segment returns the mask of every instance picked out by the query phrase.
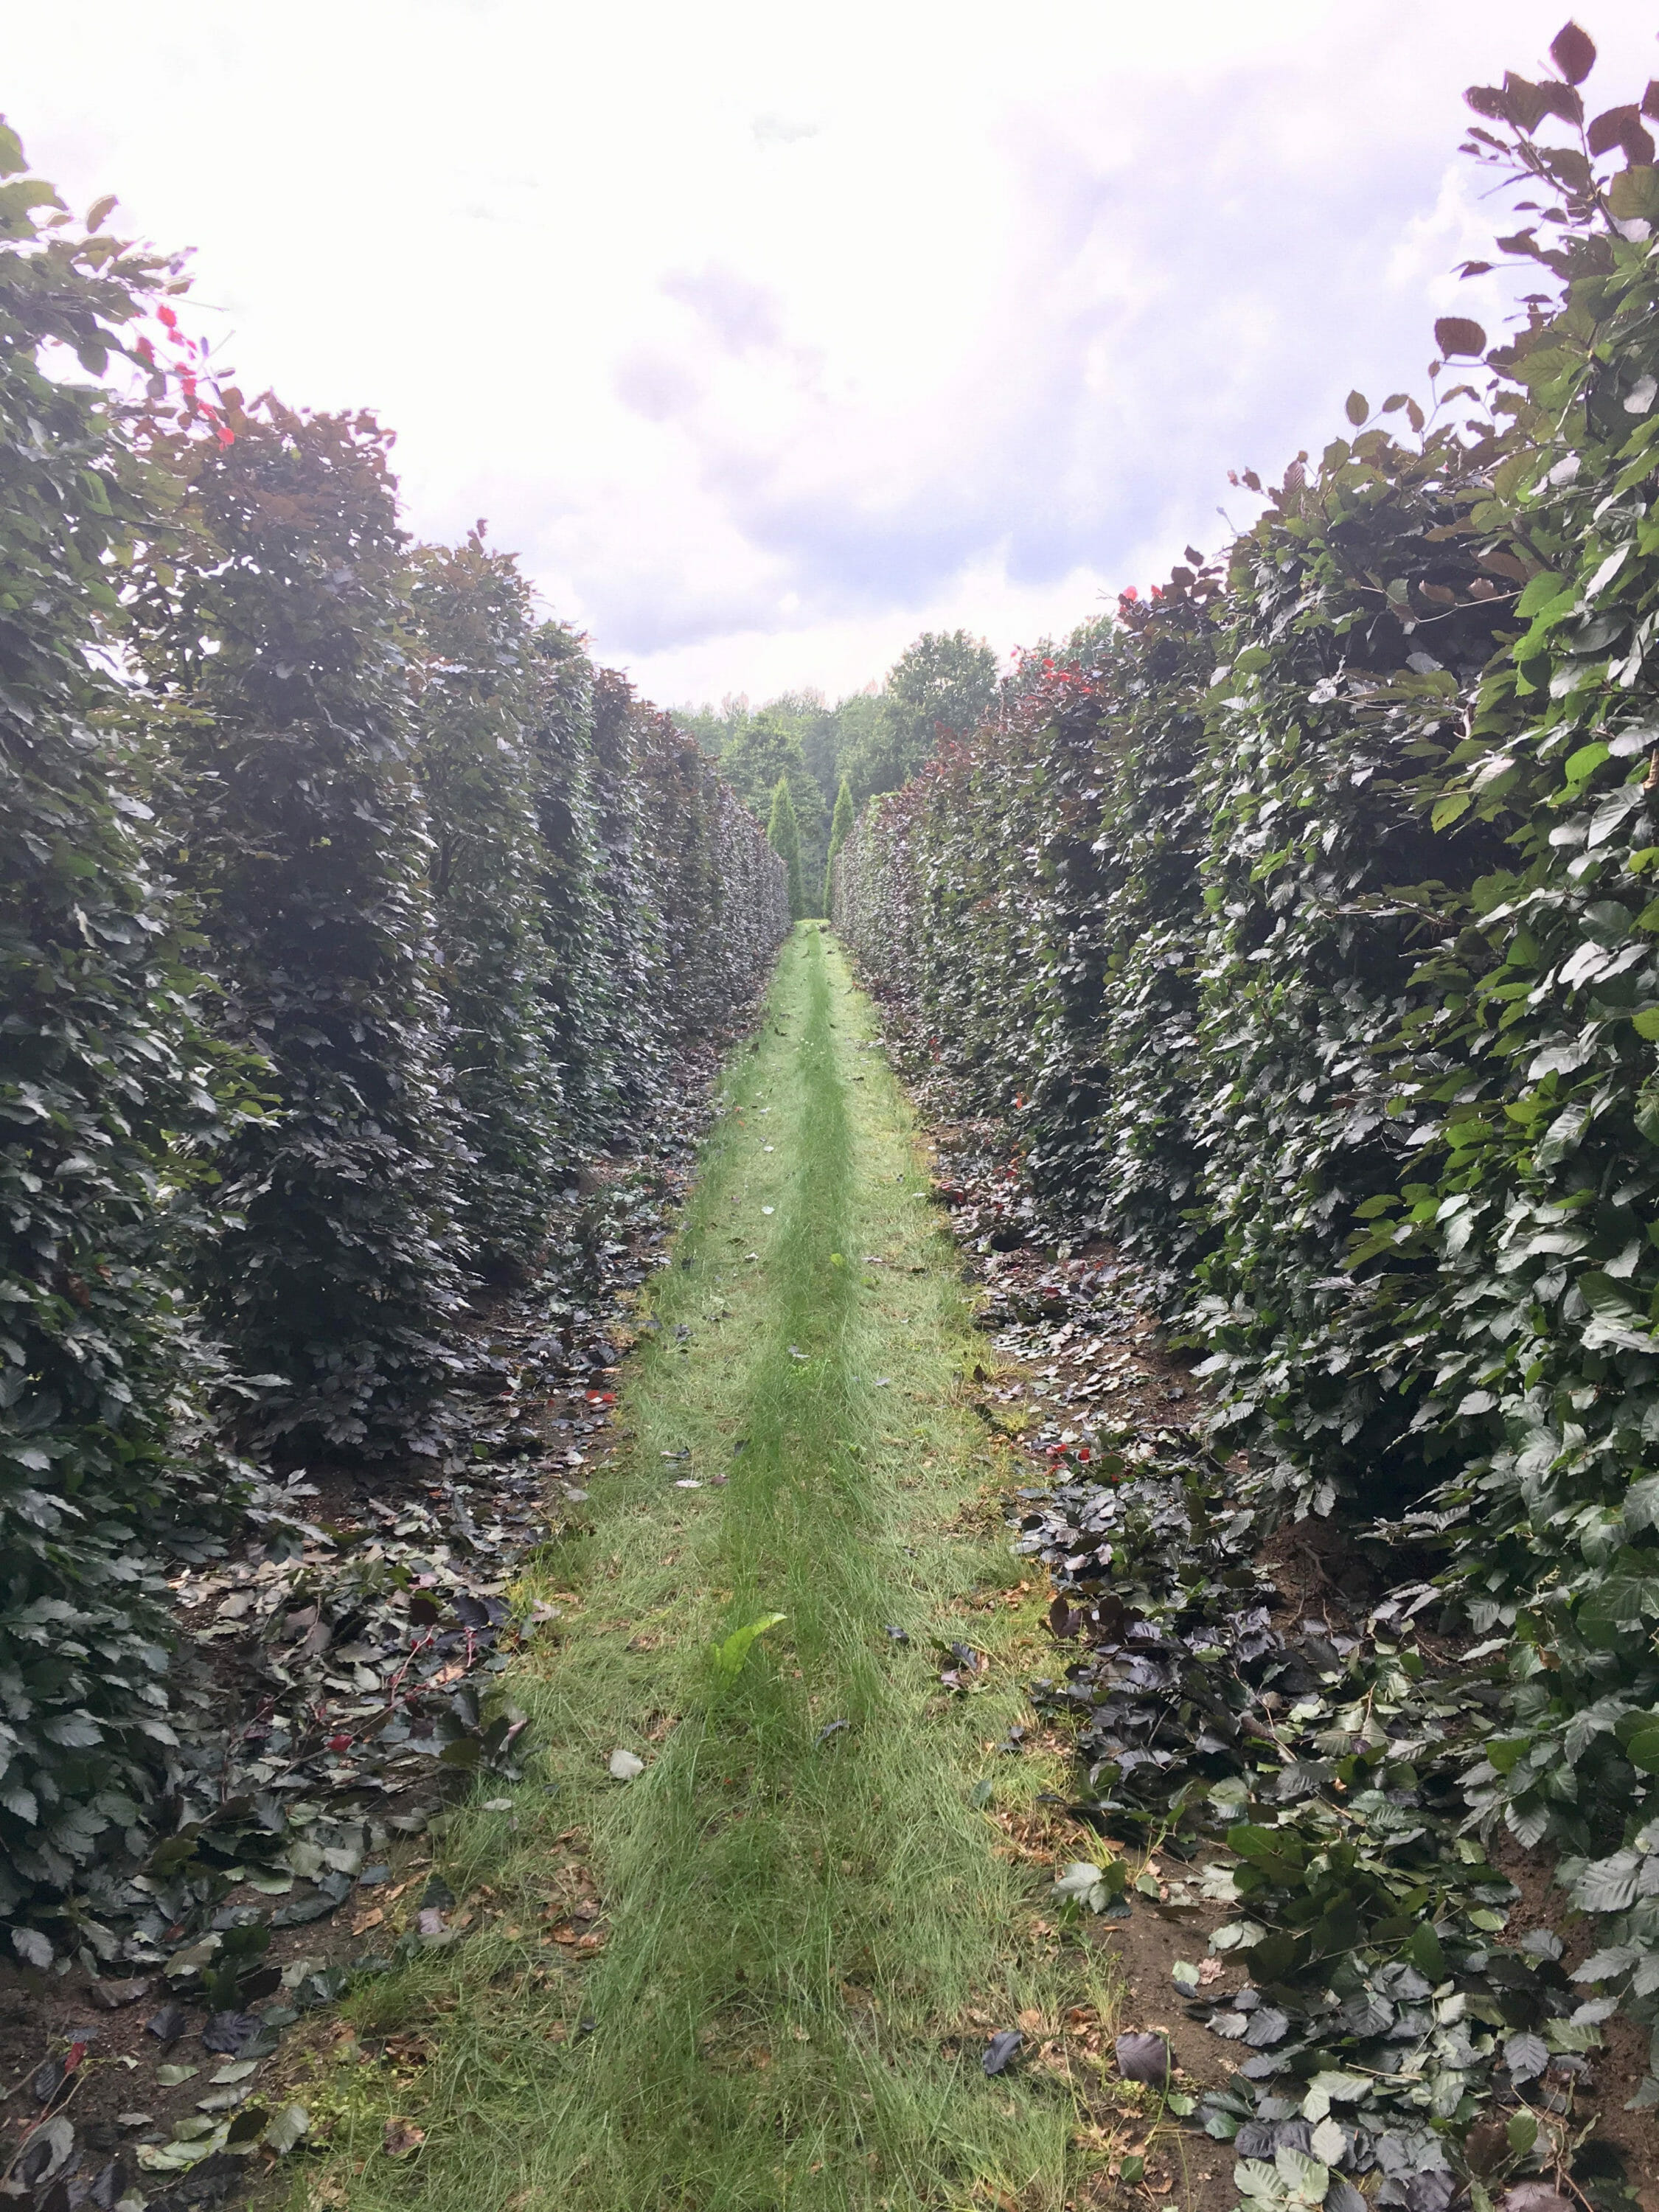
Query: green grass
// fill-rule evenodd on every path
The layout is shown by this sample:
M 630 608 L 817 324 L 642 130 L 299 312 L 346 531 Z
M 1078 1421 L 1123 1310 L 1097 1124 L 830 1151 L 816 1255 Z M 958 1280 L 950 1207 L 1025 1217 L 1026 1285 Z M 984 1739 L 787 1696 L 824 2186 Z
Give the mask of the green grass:
M 978 2062 L 988 2031 L 1106 1996 L 1031 1923 L 1039 1877 L 994 1850 L 1000 1832 L 972 1800 L 983 1777 L 1011 1804 L 1052 1777 L 987 1749 L 1024 1710 L 1018 1683 L 1034 1667 L 1033 1603 L 967 1610 L 966 1601 L 1018 1579 L 1001 1528 L 985 1505 L 990 1449 L 961 1388 L 974 1347 L 951 1249 L 925 1201 L 908 1111 L 829 937 L 807 926 L 786 945 L 763 1030 L 735 1059 L 671 1267 L 656 1281 L 625 1397 L 629 1443 L 593 1488 L 593 1535 L 544 1557 L 528 1589 L 556 1600 L 580 1582 L 562 1641 L 530 1655 L 509 1686 L 533 1718 L 545 1779 L 514 1790 L 512 1813 L 469 1810 L 447 1838 L 451 1881 L 489 1889 L 481 1931 L 353 1999 L 362 2034 L 441 2020 L 435 2056 L 399 2106 L 428 2135 L 407 2165 L 379 2153 L 388 2094 L 378 2069 L 317 2092 L 353 2207 L 556 2208 L 566 2212 L 763 2212 L 782 2207 L 963 2208 L 1010 2193 L 1031 2211 L 1064 2203 L 1072 2093 L 1040 2069 L 987 2081 Z M 603 1900 L 609 1939 L 584 1970 L 542 1941 L 547 1914 L 586 1887 Z M 992 1656 L 984 1691 L 953 1698 L 939 1689 L 932 1635 L 969 1640 Z M 776 1612 L 735 1675 L 714 1663 L 710 1642 Z M 648 1762 L 628 1785 L 606 1773 L 618 1744 Z

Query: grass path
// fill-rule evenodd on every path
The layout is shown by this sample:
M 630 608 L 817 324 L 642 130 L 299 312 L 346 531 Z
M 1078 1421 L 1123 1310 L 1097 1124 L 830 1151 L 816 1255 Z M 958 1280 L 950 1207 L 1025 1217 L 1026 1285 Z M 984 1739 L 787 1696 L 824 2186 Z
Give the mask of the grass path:
M 960 1386 L 975 1352 L 951 1249 L 923 1199 L 908 1113 L 829 936 L 806 925 L 786 945 L 763 1030 L 734 1060 L 674 1257 L 654 1288 L 624 1395 L 629 1443 L 593 1486 L 592 1534 L 548 1550 L 527 1585 L 562 1613 L 508 1686 L 532 1717 L 542 1766 L 499 1810 L 469 1810 L 448 1837 L 451 1883 L 483 1898 L 478 1933 L 361 1992 L 352 2013 L 362 2036 L 441 2018 L 435 2053 L 397 2108 L 427 2133 L 419 2156 L 401 2164 L 380 2152 L 386 2095 L 361 2079 L 335 2113 L 337 2202 L 472 2212 L 817 2212 L 817 2208 L 1061 2207 L 1074 2111 L 1065 2083 L 1037 2068 L 988 2081 L 979 2062 L 988 2033 L 1103 1998 L 1032 1922 L 1032 1873 L 998 1853 L 979 1784 L 1029 1794 L 1033 1761 L 997 1761 L 989 1747 L 1021 1714 L 1035 1623 L 1000 1524 L 985 1506 L 988 1446 Z M 985 1689 L 957 1697 L 941 1690 L 932 1637 L 968 1640 L 991 1656 Z M 710 1642 L 770 1613 L 784 1614 L 730 1680 L 710 1662 Z M 647 1762 L 636 1780 L 613 1782 L 606 1763 L 619 1745 Z M 586 1957 L 567 1939 L 591 1926 Z

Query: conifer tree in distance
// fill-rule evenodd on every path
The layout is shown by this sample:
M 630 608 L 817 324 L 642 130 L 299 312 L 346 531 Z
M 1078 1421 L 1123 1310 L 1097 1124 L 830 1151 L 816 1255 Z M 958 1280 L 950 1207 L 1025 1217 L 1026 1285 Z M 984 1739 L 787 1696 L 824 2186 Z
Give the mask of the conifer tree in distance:
M 805 910 L 799 826 L 787 779 L 781 775 L 774 793 L 768 833 L 769 842 L 785 866 L 791 922 L 802 919 Z
M 823 884 L 823 908 L 826 916 L 831 914 L 831 893 L 835 861 L 854 825 L 855 811 L 849 781 L 844 774 L 841 779 L 834 809 Z

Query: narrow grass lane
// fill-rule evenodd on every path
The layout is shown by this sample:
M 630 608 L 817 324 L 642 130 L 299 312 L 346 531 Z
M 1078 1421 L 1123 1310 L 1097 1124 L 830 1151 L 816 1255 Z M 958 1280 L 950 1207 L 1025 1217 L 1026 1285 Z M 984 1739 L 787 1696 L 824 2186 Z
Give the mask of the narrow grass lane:
M 658 1280 L 625 1395 L 631 1443 L 593 1491 L 594 1532 L 544 1557 L 530 1591 L 562 1607 L 557 1642 L 538 1647 L 512 1686 L 544 1746 L 541 1776 L 499 1811 L 469 1811 L 450 1838 L 454 1887 L 488 1892 L 483 1930 L 356 2000 L 361 2033 L 442 2018 L 436 2053 L 398 2107 L 427 2137 L 407 2164 L 380 2151 L 386 2106 L 364 2089 L 346 2099 L 334 2131 L 348 2202 L 521 2212 L 775 2212 L 775 2208 L 1060 2207 L 1073 2109 L 1065 2084 L 1037 2069 L 988 2080 L 979 2062 L 990 2029 L 1057 2021 L 1065 2004 L 1100 2000 L 1033 1928 L 1031 1873 L 1001 1856 L 981 1802 L 1031 1661 L 1032 1602 L 982 1604 L 1016 1573 L 986 1492 L 986 1431 L 961 1400 L 973 1348 L 951 1248 L 924 1202 L 906 1109 L 828 935 L 805 925 L 786 946 L 763 1030 L 735 1060 L 672 1267 Z M 985 1689 L 941 1690 L 933 1637 L 969 1640 L 991 1656 Z M 710 1644 L 768 1614 L 782 1613 L 734 1674 L 713 1662 Z M 618 1746 L 646 1762 L 625 1784 L 607 1770 Z

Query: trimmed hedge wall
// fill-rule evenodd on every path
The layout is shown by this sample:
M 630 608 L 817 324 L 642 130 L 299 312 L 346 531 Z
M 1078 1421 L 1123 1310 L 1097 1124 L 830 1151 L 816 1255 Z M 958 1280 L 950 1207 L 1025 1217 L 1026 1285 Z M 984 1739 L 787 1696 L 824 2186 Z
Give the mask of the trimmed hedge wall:
M 225 1446 L 384 1467 L 459 1437 L 448 1388 L 468 1370 L 467 1303 L 487 1282 L 527 1282 L 541 1266 L 550 1204 L 586 1154 L 648 1142 L 652 1116 L 673 1109 L 681 1052 L 742 1018 L 789 922 L 781 871 L 762 831 L 692 744 L 556 625 L 534 623 L 523 578 L 476 535 L 458 550 L 411 547 L 399 521 L 387 437 L 370 416 L 315 416 L 211 390 L 166 297 L 183 286 L 172 265 L 69 222 L 0 131 L 0 1909 L 61 1893 L 112 1832 L 140 1848 L 148 1802 L 169 1747 L 170 1621 L 159 1568 L 172 1527 L 212 1530 L 250 1501 L 259 1478 Z M 130 405 L 63 368 L 67 348 L 90 379 L 125 356 L 145 395 Z
M 1549 203 L 1504 249 L 1538 262 L 1548 289 L 1499 346 L 1459 317 L 1437 325 L 1442 353 L 1476 359 L 1475 382 L 1442 394 L 1435 428 L 1402 395 L 1375 414 L 1360 394 L 1314 470 L 1297 464 L 1219 568 L 1189 556 L 1149 602 L 1126 593 L 1115 623 L 1032 672 L 1004 717 L 866 814 L 835 866 L 834 919 L 916 1051 L 937 1062 L 969 1110 L 1000 1117 L 1024 1157 L 1030 1215 L 1059 1238 L 1109 1237 L 1145 1263 L 1176 1332 L 1203 1353 L 1222 1440 L 1252 1448 L 1258 1497 L 1274 1510 L 1380 1516 L 1435 1566 L 1455 1619 L 1509 1654 L 1507 1723 L 1468 1786 L 1482 1815 L 1562 1850 L 1580 1903 L 1621 1911 L 1622 1972 L 1650 2009 L 1659 1984 L 1659 167 L 1633 106 L 1579 133 L 1575 84 L 1516 80 L 1469 95 L 1483 120 L 1470 150 Z

